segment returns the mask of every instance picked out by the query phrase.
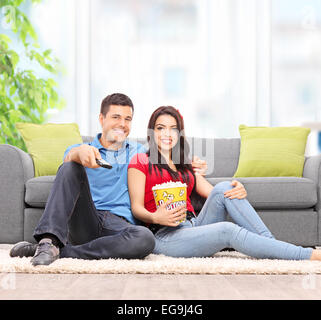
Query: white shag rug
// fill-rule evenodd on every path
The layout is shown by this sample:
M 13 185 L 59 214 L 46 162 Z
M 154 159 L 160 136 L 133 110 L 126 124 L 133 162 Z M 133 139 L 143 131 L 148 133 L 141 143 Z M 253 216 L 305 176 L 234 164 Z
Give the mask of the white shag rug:
M 216 254 L 212 257 L 204 258 L 176 258 L 152 254 L 141 260 L 137 259 L 133 260 L 118 259 L 85 260 L 79 259 L 65 258 L 59 259 L 48 266 L 39 266 L 33 267 L 30 262 L 30 258 L 10 258 L 9 252 L 12 245 L 0 245 L 0 273 L 51 273 L 68 274 L 72 273 L 81 274 L 150 274 L 321 274 L 321 261 L 312 261 L 306 260 L 302 261 L 286 260 L 256 259 L 234 251 L 223 251 Z

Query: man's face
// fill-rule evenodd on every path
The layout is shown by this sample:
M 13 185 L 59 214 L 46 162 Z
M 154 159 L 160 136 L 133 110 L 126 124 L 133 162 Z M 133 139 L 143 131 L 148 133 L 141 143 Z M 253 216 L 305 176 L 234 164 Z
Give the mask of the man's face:
M 103 141 L 109 144 L 112 143 L 122 143 L 126 139 L 130 132 L 133 115 L 131 106 L 126 106 L 110 105 L 109 110 L 105 116 L 101 114 L 99 115 L 99 119 L 102 129 L 102 135 Z

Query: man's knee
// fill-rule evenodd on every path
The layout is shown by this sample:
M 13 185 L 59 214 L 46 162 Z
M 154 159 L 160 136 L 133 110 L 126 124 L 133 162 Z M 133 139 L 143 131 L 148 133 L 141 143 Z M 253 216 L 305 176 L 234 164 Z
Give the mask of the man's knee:
M 139 245 L 139 250 L 138 250 L 142 258 L 146 256 L 152 252 L 155 246 L 155 238 L 153 233 L 147 228 L 142 226 L 138 226 L 136 232 L 137 230 L 136 239 L 137 237 L 137 242 Z
M 83 166 L 73 161 L 68 161 L 70 162 L 64 162 L 59 168 L 57 172 L 57 177 L 62 176 L 65 178 L 68 177 L 76 177 L 81 178 L 86 172 Z
M 67 162 L 63 162 L 60 166 L 58 170 L 60 171 L 64 171 L 68 172 L 70 171 L 72 172 L 77 171 L 81 171 L 83 167 L 82 165 L 73 161 L 69 161 Z

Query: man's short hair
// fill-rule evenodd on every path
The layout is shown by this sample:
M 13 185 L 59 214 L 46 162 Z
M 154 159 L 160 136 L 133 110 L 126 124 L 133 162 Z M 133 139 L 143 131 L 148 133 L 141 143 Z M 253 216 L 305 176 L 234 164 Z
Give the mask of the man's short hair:
M 110 108 L 110 105 L 126 106 L 130 106 L 131 107 L 133 112 L 134 112 L 134 106 L 131 100 L 127 95 L 119 93 L 114 93 L 110 95 L 109 95 L 102 100 L 100 112 L 101 113 L 105 116 L 108 112 Z

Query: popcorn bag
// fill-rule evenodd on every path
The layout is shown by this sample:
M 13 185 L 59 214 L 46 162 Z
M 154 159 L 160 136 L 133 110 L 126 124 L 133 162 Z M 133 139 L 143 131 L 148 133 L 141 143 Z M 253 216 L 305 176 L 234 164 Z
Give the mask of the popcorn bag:
M 156 207 L 159 208 L 159 206 L 165 203 L 170 200 L 172 200 L 172 202 L 168 205 L 166 207 L 167 211 L 182 205 L 186 205 L 186 198 L 187 186 L 185 183 L 177 182 L 170 181 L 162 184 L 158 184 L 153 187 L 152 188 L 153 193 L 155 201 Z M 179 222 L 183 222 L 186 220 L 183 220 Z

